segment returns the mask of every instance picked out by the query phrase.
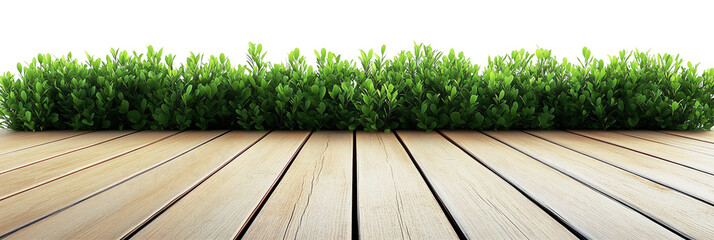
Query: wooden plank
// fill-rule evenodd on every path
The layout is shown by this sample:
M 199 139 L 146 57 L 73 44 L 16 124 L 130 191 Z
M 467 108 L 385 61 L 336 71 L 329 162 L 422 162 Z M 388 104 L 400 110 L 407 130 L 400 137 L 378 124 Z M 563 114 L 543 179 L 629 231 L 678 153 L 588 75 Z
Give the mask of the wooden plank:
M 607 131 L 597 131 L 581 130 L 579 131 L 570 131 L 574 133 L 604 141 L 638 152 L 659 158 L 674 163 L 690 167 L 710 174 L 714 174 L 714 156 L 707 155 L 697 152 L 689 151 L 675 147 L 670 146 L 616 133 Z
M 0 200 L 2 200 L 28 190 L 67 176 L 113 159 L 125 154 L 153 143 L 174 134 L 174 132 L 146 131 L 133 134 L 108 142 L 56 157 L 2 174 L 0 174 L 0 180 L 3 184 L 0 187 Z M 108 138 L 116 134 L 107 131 L 104 137 Z M 93 134 L 91 133 L 76 138 L 79 138 Z
M 714 131 L 701 131 L 697 132 L 693 131 L 659 131 L 661 132 L 682 137 L 710 143 L 714 144 Z
M 633 208 L 691 238 L 698 239 L 705 239 L 714 235 L 714 207 L 679 192 L 602 162 L 528 134 L 518 131 L 504 131 L 502 132 L 485 132 L 489 135 L 531 156 L 553 168 L 557 169 L 582 182 L 618 200 L 627 204 Z M 610 215 L 602 210 L 604 206 L 592 204 L 592 199 L 587 201 L 578 207 L 597 207 L 585 210 L 596 211 L 596 215 Z M 572 189 L 563 186 L 564 193 L 552 193 L 562 198 L 561 194 L 578 194 Z M 543 178 L 542 173 L 537 176 Z
M 245 227 L 248 220 L 253 214 L 275 184 L 310 133 L 306 131 L 277 131 L 271 133 L 189 193 L 135 234 L 132 238 L 143 239 L 232 239 Z
M 8 239 L 38 239 L 42 238 L 61 239 L 120 239 L 141 225 L 164 208 L 217 171 L 258 140 L 265 132 L 252 131 L 248 132 L 242 132 L 234 131 L 213 140 L 175 159 L 78 204 L 9 235 Z
M 714 156 L 714 144 L 697 140 L 692 139 L 669 134 L 655 131 L 630 130 L 632 131 L 613 131 L 618 133 L 623 134 L 656 142 L 692 151 L 695 151 L 713 156 Z
M 87 133 L 86 131 L 46 131 L 44 132 L 14 132 L 0 136 L 0 156 L 7 153 L 29 148 L 77 136 Z
M 349 239 L 352 235 L 351 229 L 352 225 L 352 159 L 353 134 L 348 131 L 320 131 L 312 134 L 278 185 L 254 219 L 243 238 L 248 239 Z
M 401 138 L 437 194 L 467 238 L 494 239 L 523 239 L 527 238 L 542 239 L 575 239 L 572 233 L 505 181 L 444 138 L 436 132 L 406 131 L 398 131 L 397 135 Z M 488 154 L 503 154 L 490 149 Z M 509 159 L 498 159 L 505 161 Z
M 134 133 L 133 131 L 100 131 L 98 132 L 93 132 L 77 136 L 70 139 L 49 143 L 36 148 L 32 148 L 0 155 L 0 174 L 6 173 L 33 164 L 57 157 L 69 153 L 93 146 L 100 144 Z M 45 133 L 36 133 L 37 136 L 41 136 Z
M 457 234 L 418 170 L 394 134 L 390 133 L 372 133 L 358 132 L 356 137 L 357 152 L 356 156 L 357 166 L 357 200 L 359 227 L 359 236 L 363 239 L 459 239 Z
M 574 134 L 562 131 L 526 131 L 529 133 L 595 158 L 601 161 L 618 167 L 661 184 L 674 188 L 708 202 L 714 205 L 714 176 L 679 165 L 670 163 L 656 158 L 641 154 L 613 145 Z
M 30 190 L 4 200 L 0 201 L 0 228 L 0 238 L 7 233 L 72 204 L 119 183 L 137 174 L 170 160 L 174 157 L 187 151 L 192 147 L 199 145 L 217 136 L 222 132 L 212 131 L 208 132 L 183 132 L 146 147 L 92 168 Z

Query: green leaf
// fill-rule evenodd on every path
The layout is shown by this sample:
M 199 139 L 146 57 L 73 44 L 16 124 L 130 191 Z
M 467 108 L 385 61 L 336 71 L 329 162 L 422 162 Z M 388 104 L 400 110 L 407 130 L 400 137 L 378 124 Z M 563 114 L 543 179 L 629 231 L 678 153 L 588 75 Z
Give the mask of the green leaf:
M 506 122 L 505 118 L 501 117 L 499 117 L 496 122 L 497 125 L 505 126 Z
M 79 99 L 74 93 L 71 94 L 73 101 L 73 102 L 75 105 L 75 107 L 82 107 L 84 104 L 84 100 Z
M 126 100 L 122 100 L 121 104 L 119 108 L 119 113 L 124 114 L 126 114 L 128 111 L 129 106 L 129 102 Z
M 639 120 L 639 117 L 635 116 L 633 117 L 628 117 L 628 120 L 627 120 L 630 127 L 634 127 L 638 124 Z
M 583 47 L 582 52 L 585 59 L 586 60 L 590 58 L 591 52 L 587 47 Z
M 93 126 L 93 122 L 91 122 L 86 119 L 82 119 L 82 123 L 88 126 Z
M 136 110 L 132 110 L 127 113 L 127 117 L 130 122 L 133 123 L 138 123 L 141 119 L 141 114 L 140 112 Z
M 319 87 L 317 85 L 313 85 L 312 87 L 311 85 L 311 89 L 310 87 L 312 93 L 316 95 L 319 93 Z
M 463 121 L 461 118 L 461 117 L 460 113 L 456 112 L 452 112 L 450 115 L 451 121 L 456 122 L 454 123 L 459 123 Z
M 51 123 L 55 123 L 59 121 L 59 115 L 56 113 L 52 113 L 49 118 L 49 119 Z

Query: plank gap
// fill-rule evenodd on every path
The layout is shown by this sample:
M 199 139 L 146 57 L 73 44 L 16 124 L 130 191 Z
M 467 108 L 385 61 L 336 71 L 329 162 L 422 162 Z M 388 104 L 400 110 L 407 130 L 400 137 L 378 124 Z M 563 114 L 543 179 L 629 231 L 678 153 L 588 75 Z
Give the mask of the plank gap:
M 579 239 L 586 239 L 586 237 L 575 229 L 557 214 L 551 211 L 540 203 L 524 192 L 524 191 L 491 167 L 485 164 L 477 157 L 460 145 L 455 142 L 440 130 L 436 130 L 439 134 L 451 143 L 469 156 L 475 161 L 485 167 L 507 183 L 532 202 L 551 217 L 563 226 L 574 235 Z M 483 134 L 487 136 L 493 138 L 486 134 L 481 132 Z
M 699 150 L 691 148 L 692 146 L 687 147 L 669 142 L 661 138 L 653 137 L 654 139 L 641 136 L 643 134 L 640 132 L 633 133 L 633 131 L 637 131 L 638 130 L 634 130 L 632 131 L 612 131 L 618 134 L 625 135 L 631 137 L 636 138 L 647 141 L 666 145 L 668 146 L 677 148 L 698 153 L 710 156 L 714 156 L 714 153 L 709 152 L 699 149 Z M 656 132 L 652 131 L 652 133 L 657 133 L 667 136 L 672 136 L 668 134 L 666 135 L 664 133 Z M 698 146 L 694 146 L 695 148 Z
M 449 222 L 454 229 L 459 239 L 467 239 L 467 238 L 463 230 L 458 224 L 455 219 L 451 213 L 445 205 L 443 201 L 437 193 L 431 183 L 426 176 L 421 167 L 416 161 L 414 157 L 411 152 L 402 139 L 395 131 L 394 134 L 401 145 L 404 149 L 417 170 L 429 189 L 431 193 L 436 200 L 439 205 L 446 216 Z
M 525 155 L 546 166 L 570 178 L 604 196 L 612 200 L 633 210 L 648 219 L 656 223 L 672 232 L 680 237 L 687 239 L 691 239 L 693 238 L 680 231 L 670 226 L 664 222 L 645 213 L 640 209 L 630 204 L 612 196 L 575 177 L 571 175 L 571 174 L 549 164 L 540 159 L 513 146 L 512 145 L 494 137 L 486 133 L 482 132 L 485 135 Z
M 714 144 L 714 141 L 704 140 L 706 139 L 697 138 L 689 136 L 687 136 L 675 133 L 674 131 L 667 131 L 657 130 L 657 132 L 658 132 L 671 135 L 674 136 L 685 138 L 707 143 Z
M 252 223 L 255 219 L 257 215 L 263 207 L 272 194 L 280 183 L 284 176 L 307 142 L 312 135 L 314 131 L 311 131 L 303 140 L 301 144 L 293 154 L 287 164 L 264 196 L 261 200 L 258 205 L 249 216 L 246 222 L 241 226 L 237 235 L 232 239 L 241 239 L 246 233 Z
M 359 240 L 359 222 L 357 188 L 358 179 L 357 178 L 357 146 L 356 131 L 353 130 L 352 143 L 353 150 L 352 153 L 352 232 L 351 236 L 352 240 Z
M 4 155 L 6 154 L 20 151 L 25 150 L 36 147 L 41 146 L 52 143 L 68 139 L 75 137 L 93 132 L 95 131 L 87 131 L 85 132 L 80 132 L 74 135 L 72 135 L 62 138 L 46 142 L 34 145 L 23 147 L 22 147 L 18 149 L 8 151 L 0 153 L 0 155 Z
M 124 236 L 120 239 L 130 239 L 137 233 L 172 206 L 204 182 L 222 169 L 229 164 L 239 156 L 257 143 L 268 135 L 272 131 L 268 131 L 259 138 L 249 145 L 244 149 L 236 154 L 228 161 L 227 161 L 221 165 L 202 179 L 196 184 L 186 190 L 177 197 L 167 204 L 160 209 L 149 218 L 143 222 L 137 225 L 137 227 L 130 231 Z M 207 143 L 224 135 L 228 133 L 228 131 L 206 142 Z M 196 148 L 201 147 L 197 146 Z
M 653 179 L 645 175 L 620 166 L 591 155 L 561 144 L 531 133 L 526 131 L 521 131 L 527 134 L 543 140 L 559 146 L 561 147 L 577 153 L 593 159 L 614 167 L 642 178 L 653 182 L 670 189 L 676 191 L 689 197 L 693 198 L 710 205 L 714 207 L 714 203 L 711 202 L 691 194 L 669 185 L 664 182 Z
M 605 143 L 625 149 L 641 154 L 674 164 L 678 165 L 698 171 L 709 175 L 714 176 L 714 173 L 710 173 L 710 172 L 681 163 L 661 157 L 645 152 L 635 149 L 627 147 L 617 144 L 596 138 L 568 130 L 564 130 L 564 131 L 584 137 L 588 138 Z
M 112 184 L 100 189 L 95 192 L 88 195 L 66 206 L 53 211 L 43 216 L 33 220 L 2 235 L 0 235 L 0 239 L 3 239 L 16 232 L 24 228 L 49 217 L 83 202 L 97 195 L 107 191 L 138 176 L 156 168 L 164 164 L 189 152 L 201 146 L 226 133 L 228 133 L 224 132 L 201 143 L 195 146 L 183 151 L 160 162 L 154 165 L 133 174 Z M 185 131 L 181 131 L 176 133 L 170 136 L 175 136 Z

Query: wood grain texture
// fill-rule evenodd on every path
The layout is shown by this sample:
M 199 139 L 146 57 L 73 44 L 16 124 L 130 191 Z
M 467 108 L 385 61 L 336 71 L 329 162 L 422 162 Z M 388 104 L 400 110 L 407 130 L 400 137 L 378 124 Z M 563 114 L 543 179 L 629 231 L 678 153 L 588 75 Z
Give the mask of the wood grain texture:
M 563 226 L 505 181 L 475 160 L 436 132 L 406 131 L 396 132 L 402 139 L 426 177 L 467 238 L 498 239 L 574 239 L 575 237 Z M 492 149 L 488 149 L 489 153 L 500 154 Z M 508 159 L 499 159 L 504 161 Z
M 226 164 L 266 133 L 255 131 L 247 132 L 233 131 L 213 140 L 175 159 L 104 192 L 63 211 L 53 215 L 10 235 L 7 239 L 120 239 L 138 227 L 176 199 L 208 177 L 222 166 Z
M 663 159 L 672 162 L 700 170 L 714 175 L 714 156 L 707 155 L 702 153 L 690 151 L 675 147 L 666 145 L 612 132 L 604 131 L 598 131 L 580 130 L 571 132 L 604 141 L 626 148 Z
M 303 131 L 274 131 L 268 135 L 185 196 L 152 221 L 132 237 L 138 239 L 232 239 L 244 228 L 247 221 L 255 212 L 260 203 L 265 200 L 267 194 L 277 181 L 308 136 L 309 132 Z
M 602 162 L 528 134 L 518 131 L 486 132 L 485 133 L 525 153 L 554 168 L 559 170 L 580 181 L 632 207 L 687 236 L 696 239 L 704 239 L 714 236 L 714 207 L 708 204 L 661 185 Z M 624 224 L 632 223 L 624 218 L 618 217 L 618 213 L 608 213 L 609 209 L 605 205 L 593 204 L 593 199 L 584 199 L 583 204 L 569 205 L 562 205 L 570 209 L 565 211 L 574 211 L 581 215 L 585 213 L 606 216 L 615 217 L 617 221 L 628 221 Z M 563 193 L 551 193 L 563 199 L 563 195 L 578 194 L 574 189 L 564 185 L 564 181 L 547 180 L 540 183 L 550 185 L 556 183 L 562 187 Z M 470 141 L 475 141 L 479 139 L 462 134 Z M 545 178 L 543 174 L 537 173 L 538 177 Z M 598 224 L 588 224 L 592 226 L 603 226 Z M 634 229 L 626 229 L 625 232 L 629 232 Z M 578 207 L 587 209 L 580 211 Z M 607 230 L 614 234 L 615 230 Z M 564 214 L 558 214 L 562 216 L 568 217 Z M 553 202 L 558 205 L 558 200 Z M 458 135 L 462 133 L 454 133 Z
M 351 238 L 352 216 L 352 195 L 353 133 L 348 131 L 320 131 L 312 134 L 274 191 L 268 199 L 247 230 L 244 239 L 347 239 Z
M 662 184 L 679 190 L 708 202 L 714 205 L 714 176 L 685 167 L 635 152 L 613 145 L 563 131 L 526 131 L 529 133 L 593 157 L 603 162 L 613 165 Z
M 363 239 L 458 239 L 458 236 L 423 178 L 403 147 L 393 133 L 372 133 L 358 132 L 356 138 L 357 156 L 357 200 L 359 227 L 359 236 Z
M 42 132 L 13 132 L 1 135 L 0 137 L 0 155 L 19 150 L 30 148 L 49 143 L 81 135 L 87 133 L 86 131 L 46 131 Z
M 614 131 L 614 132 L 648 140 L 665 144 L 692 151 L 695 151 L 713 156 L 714 156 L 714 144 L 697 140 L 655 131 L 633 130 L 629 131 Z
M 714 131 L 702 131 L 698 132 L 692 131 L 672 131 L 666 130 L 668 131 L 658 131 L 660 132 L 692 139 L 696 139 L 697 140 L 714 144 Z
M 16 229 L 24 225 L 77 202 L 91 195 L 116 184 L 152 167 L 161 164 L 186 151 L 192 147 L 201 144 L 223 132 L 183 132 L 161 141 L 108 162 L 64 178 L 27 191 L 7 199 L 0 201 L 0 228 L 0 236 Z
M 122 155 L 160 140 L 173 134 L 173 132 L 145 131 L 125 136 L 116 140 L 97 145 L 49 159 L 44 161 L 11 171 L 0 175 L 0 180 L 3 184 L 0 187 L 0 200 L 7 198 L 30 189 L 55 180 L 113 159 Z
M 46 144 L 38 147 L 12 152 L 6 154 L 0 155 L 0 175 L 33 164 L 57 157 L 69 153 L 97 145 L 102 144 L 121 137 L 134 133 L 133 131 L 102 131 L 98 132 L 92 132 L 67 139 Z M 35 133 L 35 137 L 45 136 L 44 132 Z

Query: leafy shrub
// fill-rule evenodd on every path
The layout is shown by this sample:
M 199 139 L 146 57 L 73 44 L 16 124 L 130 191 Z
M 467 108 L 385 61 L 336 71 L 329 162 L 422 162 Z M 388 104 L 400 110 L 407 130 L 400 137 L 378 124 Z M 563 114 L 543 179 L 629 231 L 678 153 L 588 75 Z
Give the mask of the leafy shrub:
M 164 55 L 149 45 L 147 53 L 112 50 L 105 59 L 88 56 L 87 63 L 80 63 L 69 54 L 60 58 L 40 54 L 28 65 L 17 64 L 20 77 L 7 73 L 0 77 L 0 116 L 5 127 L 18 130 L 79 129 L 197 129 L 222 128 L 245 129 L 361 129 L 369 130 L 410 129 L 541 129 L 564 128 L 607 129 L 709 129 L 714 125 L 714 68 L 698 74 L 697 67 L 669 54 L 655 55 L 638 51 L 622 51 L 616 56 L 609 56 L 609 63 L 593 58 L 586 47 L 578 64 L 556 59 L 548 49 L 537 49 L 534 54 L 521 50 L 488 59 L 488 64 L 482 68 L 452 49 L 446 54 L 422 44 L 415 44 L 413 51 L 402 51 L 389 59 L 385 54 L 385 47 L 377 54 L 372 50 L 362 52 L 357 62 L 344 60 L 341 56 L 323 49 L 315 51 L 317 66 L 309 66 L 298 48 L 289 54 L 287 64 L 272 64 L 264 61 L 262 45 L 249 43 L 248 65 L 234 65 L 223 55 L 207 57 L 193 52 L 184 65 L 175 65 L 175 55 Z

